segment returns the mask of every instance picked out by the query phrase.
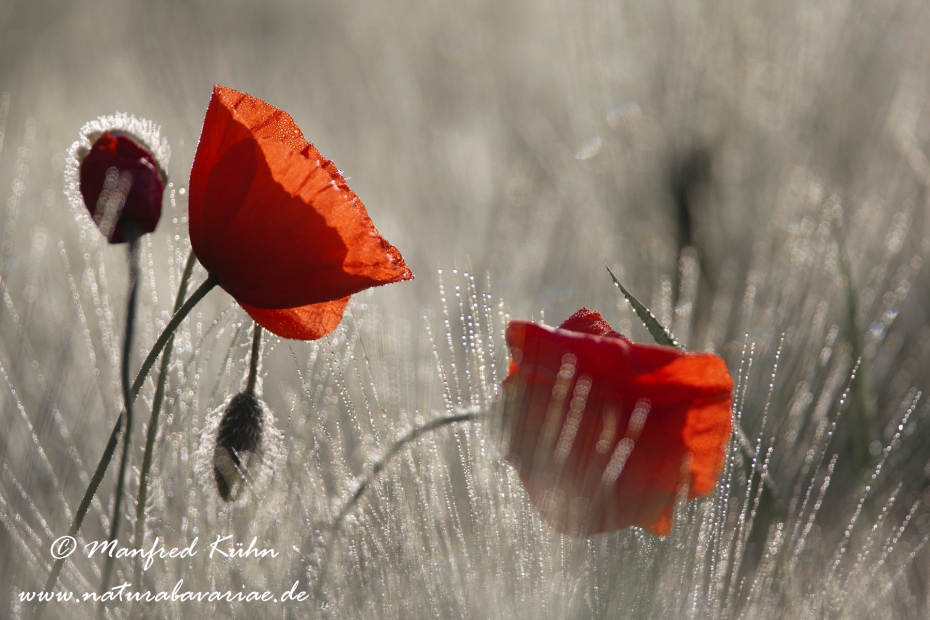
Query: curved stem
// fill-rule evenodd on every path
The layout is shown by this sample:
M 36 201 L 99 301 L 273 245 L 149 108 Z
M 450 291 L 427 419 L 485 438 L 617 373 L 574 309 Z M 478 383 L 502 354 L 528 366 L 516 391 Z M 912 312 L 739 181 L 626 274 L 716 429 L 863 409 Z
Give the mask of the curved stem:
M 161 363 L 155 394 L 153 400 L 151 416 L 147 431 L 146 444 L 140 475 L 135 528 L 135 543 L 134 548 L 140 549 L 144 541 L 145 527 L 145 507 L 147 499 L 147 479 L 151 466 L 160 413 L 163 401 L 174 341 L 173 332 L 166 343 Z M 194 252 L 190 251 L 180 283 L 174 307 L 175 315 L 181 308 L 196 259 Z M 141 579 L 141 561 L 136 561 L 136 568 L 135 583 L 139 583 Z
M 219 284 L 219 280 L 209 273 L 207 278 L 175 314 L 166 326 L 141 366 L 131 389 L 131 396 L 133 400 L 137 397 L 148 374 L 159 355 L 164 348 L 178 326 L 187 316 L 196 304 L 213 288 Z
M 121 380 L 124 402 L 125 423 L 122 435 L 123 441 L 123 448 L 117 480 L 109 538 L 111 542 L 118 538 L 121 515 L 121 505 L 130 451 L 133 416 L 133 404 L 129 389 L 129 376 L 138 289 L 139 269 L 138 250 L 139 236 L 131 238 L 129 249 L 129 268 L 130 290 L 127 305 L 127 311 L 121 365 Z M 101 592 L 106 591 L 112 569 L 114 559 L 111 554 L 105 562 L 101 583 Z
M 262 335 L 262 328 L 259 324 L 254 323 L 253 339 L 251 353 L 250 364 L 250 368 L 247 385 L 246 392 L 253 395 L 257 381 L 258 370 L 260 358 L 260 351 Z
M 135 400 L 146 377 L 158 356 L 164 348 L 177 327 L 203 297 L 220 282 L 210 273 L 207 278 L 173 316 L 159 337 L 140 369 L 130 391 L 130 400 Z M 125 411 L 119 415 L 108 443 L 72 523 L 69 535 L 74 536 L 80 528 L 87 511 L 111 460 L 125 419 Z M 58 559 L 54 564 L 44 591 L 50 592 L 54 588 L 65 559 Z M 44 603 L 39 603 L 36 618 L 40 618 Z
M 124 414 L 121 412 L 111 434 L 100 461 L 91 479 L 87 490 L 76 512 L 71 526 L 68 532 L 68 536 L 75 537 L 84 519 L 99 486 L 106 472 L 109 463 L 114 453 L 121 433 Z M 55 561 L 44 588 L 44 592 L 52 592 L 55 586 L 65 560 L 64 558 Z M 44 611 L 45 601 L 42 601 L 37 605 L 35 619 L 40 620 Z
M 437 418 L 413 429 L 394 443 L 391 447 L 379 460 L 375 462 L 369 474 L 358 487 L 353 495 L 347 500 L 330 526 L 330 535 L 324 558 L 328 562 L 332 547 L 346 517 L 356 506 L 366 491 L 388 464 L 390 460 L 408 444 L 416 440 L 425 434 L 449 425 L 460 422 L 472 421 L 485 417 L 486 413 L 475 411 L 463 411 L 450 416 Z M 326 568 L 324 563 L 321 573 L 314 590 L 315 598 L 319 598 L 326 580 Z
M 454 423 L 476 420 L 484 414 L 477 412 L 471 411 L 456 414 L 446 417 L 438 418 L 412 430 L 393 444 L 386 454 L 374 464 L 370 473 L 361 484 L 353 495 L 345 504 L 331 526 L 333 534 L 337 533 L 346 516 L 357 504 L 367 489 L 384 469 L 390 460 L 394 456 L 408 444 L 416 440 L 424 434 Z

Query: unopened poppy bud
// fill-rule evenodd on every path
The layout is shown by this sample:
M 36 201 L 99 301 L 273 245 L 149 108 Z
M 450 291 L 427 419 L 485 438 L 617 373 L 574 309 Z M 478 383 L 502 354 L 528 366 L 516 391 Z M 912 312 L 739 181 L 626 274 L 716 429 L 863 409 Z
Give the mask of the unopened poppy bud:
M 238 499 L 244 488 L 261 485 L 274 468 L 274 463 L 280 455 L 280 433 L 275 429 L 273 417 L 263 402 L 250 392 L 240 392 L 231 397 L 223 406 L 208 418 L 201 443 L 197 451 L 195 468 L 204 486 L 214 486 L 222 501 L 232 502 Z
M 141 234 L 153 232 L 160 218 L 163 189 L 165 181 L 157 168 L 151 155 L 128 136 L 106 132 L 94 142 L 90 151 L 80 163 L 80 186 L 84 202 L 101 231 L 111 243 L 125 242 Z
M 260 447 L 263 423 L 261 406 L 254 395 L 242 392 L 235 395 L 227 406 L 220 421 L 214 453 L 213 468 L 218 493 L 224 501 L 233 501 L 238 494 L 238 487 L 247 475 L 250 460 Z
M 155 230 L 161 214 L 163 192 L 167 179 L 165 171 L 169 153 L 166 141 L 160 138 L 158 127 L 149 122 L 122 115 L 104 117 L 83 126 L 80 141 L 75 142 L 70 151 L 67 172 L 69 185 L 66 191 L 74 206 L 83 205 L 97 226 L 110 243 L 126 242 Z

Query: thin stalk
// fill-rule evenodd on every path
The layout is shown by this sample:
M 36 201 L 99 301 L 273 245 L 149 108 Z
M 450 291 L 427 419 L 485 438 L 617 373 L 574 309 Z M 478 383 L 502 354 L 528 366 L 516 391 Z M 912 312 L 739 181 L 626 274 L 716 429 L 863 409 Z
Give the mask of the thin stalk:
M 82 499 L 68 533 L 68 537 L 75 538 L 99 486 L 106 472 L 109 463 L 117 446 L 122 428 L 123 413 L 121 413 L 113 429 L 100 461 L 90 481 L 87 491 Z M 55 562 L 44 588 L 44 592 L 52 592 L 56 584 L 65 560 L 61 558 Z M 41 619 L 45 605 L 45 601 L 40 601 L 37 607 L 35 616 L 36 620 Z
M 196 304 L 211 290 L 219 284 L 219 280 L 212 274 L 208 274 L 207 278 L 173 316 L 144 361 L 132 385 L 131 394 L 133 400 L 137 397 L 148 374 L 159 355 L 164 348 L 178 326 L 187 316 Z
M 262 335 L 262 328 L 259 324 L 254 323 L 253 339 L 251 352 L 250 367 L 247 385 L 246 392 L 254 395 L 255 388 L 257 381 L 258 370 L 260 357 L 260 351 Z
M 202 298 L 220 282 L 210 273 L 207 278 L 173 316 L 149 353 L 138 373 L 130 391 L 130 400 L 135 400 L 146 377 L 158 356 L 164 348 L 178 326 Z M 79 529 L 95 494 L 111 460 L 125 420 L 125 412 L 121 412 L 111 432 L 111 436 L 72 523 L 70 535 L 75 536 Z M 46 584 L 45 591 L 50 593 L 55 586 L 65 559 L 56 560 Z M 40 619 L 45 603 L 40 603 L 35 618 Z
M 140 472 L 135 531 L 135 549 L 141 549 L 144 540 L 145 528 L 145 507 L 147 499 L 148 474 L 151 466 L 158 426 L 158 421 L 163 401 L 175 336 L 172 332 L 165 346 L 153 401 L 150 422 L 148 426 L 144 456 Z M 175 315 L 181 308 L 196 259 L 194 253 L 190 251 L 181 280 L 173 311 Z M 141 561 L 137 561 L 136 568 L 135 583 L 141 583 Z
M 109 538 L 111 542 L 118 538 L 121 515 L 121 505 L 130 451 L 133 416 L 133 404 L 129 389 L 130 360 L 131 356 L 137 300 L 139 272 L 138 258 L 139 236 L 133 236 L 130 241 L 129 250 L 129 269 L 130 291 L 127 304 L 127 311 L 121 363 L 121 383 L 123 392 L 125 421 L 122 435 L 123 441 L 123 448 L 117 480 Z M 114 558 L 112 554 L 107 557 L 102 575 L 101 592 L 106 591 L 112 569 Z
M 424 434 L 454 423 L 476 420 L 482 416 L 480 412 L 469 411 L 446 417 L 438 418 L 412 430 L 394 443 L 386 454 L 374 464 L 371 471 L 352 496 L 343 506 L 332 525 L 332 530 L 334 534 L 338 532 L 345 518 L 357 504 L 367 489 L 384 469 L 390 460 L 394 456 L 408 444 L 416 440 Z
M 332 547 L 346 517 L 356 506 L 366 491 L 388 464 L 390 460 L 408 444 L 416 440 L 425 434 L 455 423 L 472 421 L 485 417 L 485 413 L 474 411 L 464 411 L 450 416 L 437 418 L 413 429 L 394 443 L 391 447 L 379 460 L 375 462 L 369 474 L 358 487 L 352 497 L 347 500 L 330 526 L 330 535 L 324 556 L 328 562 Z M 314 590 L 315 598 L 319 598 L 326 580 L 326 568 L 324 563 L 321 573 Z

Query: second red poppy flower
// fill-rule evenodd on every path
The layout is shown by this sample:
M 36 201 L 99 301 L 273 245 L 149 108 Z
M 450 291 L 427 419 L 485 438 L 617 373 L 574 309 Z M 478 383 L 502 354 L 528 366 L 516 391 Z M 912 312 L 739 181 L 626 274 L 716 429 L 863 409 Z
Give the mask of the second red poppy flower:
M 566 534 L 585 536 L 637 525 L 663 537 L 671 532 L 674 505 L 682 484 L 687 486 L 689 499 L 712 492 L 724 461 L 725 447 L 731 432 L 730 404 L 732 381 L 724 361 L 715 355 L 683 352 L 669 347 L 636 344 L 614 331 L 598 313 L 582 308 L 556 329 L 523 321 L 511 321 L 505 336 L 513 356 L 508 375 L 503 384 L 508 436 L 508 459 L 516 466 L 523 484 L 543 518 Z

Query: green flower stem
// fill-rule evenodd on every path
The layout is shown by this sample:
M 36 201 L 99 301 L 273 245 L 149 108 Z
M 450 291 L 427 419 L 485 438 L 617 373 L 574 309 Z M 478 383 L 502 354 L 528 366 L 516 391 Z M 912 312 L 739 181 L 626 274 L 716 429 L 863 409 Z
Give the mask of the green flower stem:
M 135 543 L 134 548 L 141 549 L 144 540 L 145 528 L 145 507 L 147 499 L 147 492 L 148 474 L 150 470 L 158 426 L 158 421 L 163 401 L 175 336 L 173 332 L 165 345 L 153 402 L 150 422 L 147 430 L 146 445 L 140 475 L 135 528 Z M 180 309 L 184 299 L 196 259 L 194 253 L 190 252 L 182 275 L 174 308 L 175 315 Z M 136 566 L 135 583 L 141 583 L 141 561 L 137 561 Z
M 467 410 L 445 417 L 437 418 L 413 429 L 394 443 L 390 448 L 379 460 L 374 463 L 370 472 L 353 494 L 344 504 L 330 526 L 330 535 L 324 558 L 328 561 L 332 547 L 346 517 L 356 506 L 366 491 L 388 464 L 390 460 L 408 444 L 416 440 L 425 434 L 455 423 L 472 421 L 485 417 L 485 413 Z M 326 579 L 325 562 L 314 590 L 315 598 L 319 599 Z
M 259 324 L 254 323 L 253 339 L 251 352 L 250 367 L 247 385 L 246 392 L 254 395 L 255 385 L 256 387 L 260 355 L 260 351 L 262 335 L 262 328 Z
M 135 400 L 146 377 L 158 356 L 164 348 L 178 326 L 202 298 L 220 282 L 210 273 L 207 278 L 175 314 L 161 334 L 140 369 L 130 391 L 130 400 Z M 125 411 L 119 417 L 113 429 L 108 443 L 72 523 L 69 535 L 75 536 L 81 525 L 89 507 L 110 462 L 123 427 Z M 45 592 L 52 592 L 64 562 L 63 558 L 55 561 L 45 588 Z M 36 618 L 40 618 L 45 604 L 41 603 L 37 610 Z
M 147 376 L 159 355 L 164 348 L 178 326 L 187 316 L 196 304 L 211 290 L 219 284 L 219 280 L 209 273 L 207 278 L 175 314 L 167 325 L 144 361 L 132 386 L 131 395 L 133 400 L 137 397 Z
M 124 416 L 122 412 L 113 429 L 100 461 L 75 515 L 71 526 L 68 532 L 68 536 L 74 538 L 78 531 L 100 484 L 106 472 L 107 467 L 115 451 L 121 433 Z M 45 585 L 44 591 L 49 593 L 53 591 L 65 560 L 63 557 L 55 562 Z M 36 609 L 35 620 L 40 620 L 42 616 L 46 602 L 41 600 Z
M 123 394 L 125 418 L 123 436 L 123 447 L 118 474 L 108 541 L 113 541 L 118 538 L 121 515 L 121 505 L 130 451 L 133 416 L 133 403 L 129 391 L 129 375 L 137 300 L 139 272 L 138 258 L 139 236 L 133 236 L 130 241 L 129 250 L 129 269 L 130 291 L 127 304 L 127 311 L 121 365 L 121 383 Z M 106 591 L 115 558 L 110 554 L 105 562 L 101 583 L 101 592 Z
M 345 503 L 332 525 L 332 530 L 334 534 L 338 532 L 345 518 L 357 504 L 367 489 L 384 469 L 390 460 L 394 456 L 408 444 L 416 440 L 423 435 L 448 425 L 461 422 L 473 421 L 483 416 L 480 412 L 468 411 L 445 417 L 438 418 L 413 429 L 393 444 L 386 454 L 382 458 L 375 462 L 370 473 L 361 484 L 351 498 Z

